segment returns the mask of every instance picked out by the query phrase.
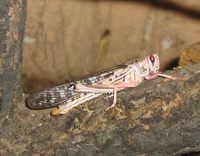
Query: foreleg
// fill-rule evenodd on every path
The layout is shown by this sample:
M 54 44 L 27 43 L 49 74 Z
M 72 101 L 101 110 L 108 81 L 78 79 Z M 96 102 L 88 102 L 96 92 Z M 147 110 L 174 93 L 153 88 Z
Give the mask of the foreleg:
M 181 78 L 176 77 L 164 74 L 160 73 L 158 73 L 158 76 L 163 77 L 168 79 L 177 80 L 181 80 Z

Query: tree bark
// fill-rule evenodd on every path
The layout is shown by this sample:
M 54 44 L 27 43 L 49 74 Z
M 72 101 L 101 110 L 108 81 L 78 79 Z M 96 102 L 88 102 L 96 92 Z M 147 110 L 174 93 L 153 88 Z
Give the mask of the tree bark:
M 9 112 L 13 107 L 14 103 L 15 105 L 17 100 L 22 97 L 20 95 L 22 94 L 20 86 L 21 73 L 22 53 L 22 42 L 23 38 L 25 21 L 26 11 L 26 0 L 1 0 L 0 3 L 0 87 L 2 91 L 3 96 L 2 97 L 0 107 L 0 127 L 5 119 L 9 116 Z
M 96 155 L 103 155 L 130 156 L 134 155 L 145 156 L 160 156 L 179 155 L 200 150 L 200 64 L 189 66 L 178 68 L 174 71 L 168 71 L 167 74 L 183 78 L 183 80 L 168 80 L 160 78 L 150 81 L 146 81 L 137 87 L 121 91 L 118 95 L 118 103 L 116 108 L 107 112 L 103 111 L 112 103 L 112 99 L 107 99 L 103 96 L 85 103 L 78 107 L 73 109 L 63 116 L 53 117 L 49 115 L 50 110 L 30 110 L 24 106 L 24 101 L 17 105 L 13 115 L 7 119 L 7 123 L 2 129 L 3 134 L 0 144 L 1 154 L 26 155 L 36 154 L 37 155 L 54 155 L 59 156 L 70 155 L 85 155 L 89 156 Z

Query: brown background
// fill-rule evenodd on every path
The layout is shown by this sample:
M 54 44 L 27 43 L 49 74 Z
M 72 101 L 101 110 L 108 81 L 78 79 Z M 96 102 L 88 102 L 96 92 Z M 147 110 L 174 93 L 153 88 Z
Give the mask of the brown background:
M 23 74 L 23 86 L 25 90 L 31 92 L 36 91 L 72 80 L 81 78 L 99 71 L 134 58 L 140 58 L 152 52 L 159 51 L 159 55 L 161 60 L 161 69 L 167 68 L 171 62 L 177 59 L 183 49 L 189 45 L 200 40 L 200 18 L 195 13 L 198 15 L 200 8 L 200 1 L 192 0 L 178 0 L 164 1 L 173 6 L 167 8 L 167 4 L 162 4 L 162 0 L 155 8 L 151 0 L 116 1 L 68 0 L 28 0 L 28 6 L 27 13 L 26 30 L 24 38 L 24 51 Z

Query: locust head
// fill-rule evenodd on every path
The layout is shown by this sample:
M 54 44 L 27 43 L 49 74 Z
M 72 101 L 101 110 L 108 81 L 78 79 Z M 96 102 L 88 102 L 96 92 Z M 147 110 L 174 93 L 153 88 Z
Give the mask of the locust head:
M 145 79 L 149 80 L 154 79 L 157 77 L 158 77 L 159 69 L 160 65 L 159 58 L 157 54 L 151 54 L 149 55 L 145 58 L 148 65 L 148 74 L 149 75 L 145 76 Z

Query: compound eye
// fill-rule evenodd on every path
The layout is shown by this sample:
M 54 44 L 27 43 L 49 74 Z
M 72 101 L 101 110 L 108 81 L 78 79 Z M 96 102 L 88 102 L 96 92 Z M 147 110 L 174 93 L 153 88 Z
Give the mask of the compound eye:
M 155 57 L 152 55 L 150 55 L 150 60 L 152 63 L 153 65 L 155 61 Z

